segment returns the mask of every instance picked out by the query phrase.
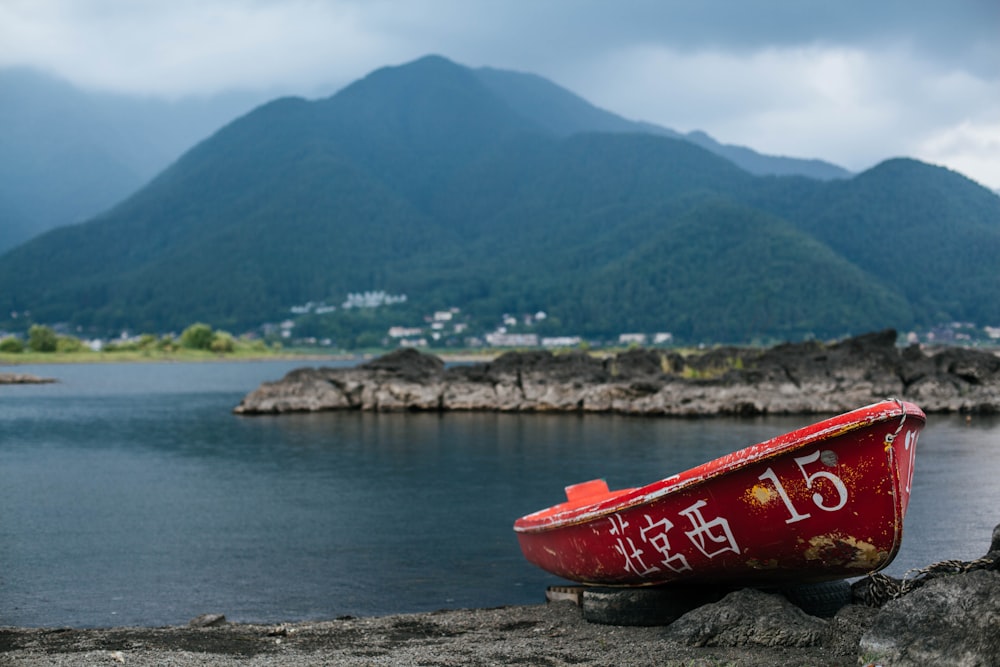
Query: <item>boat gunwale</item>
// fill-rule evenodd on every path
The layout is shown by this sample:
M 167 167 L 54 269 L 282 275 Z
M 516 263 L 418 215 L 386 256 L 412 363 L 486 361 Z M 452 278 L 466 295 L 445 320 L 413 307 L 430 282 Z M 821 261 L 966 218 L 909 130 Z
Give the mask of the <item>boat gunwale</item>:
M 915 404 L 897 399 L 888 399 L 855 409 L 748 446 L 681 472 L 636 488 L 628 489 L 597 502 L 568 508 L 558 512 L 552 512 L 559 504 L 528 514 L 515 521 L 514 532 L 531 534 L 548 532 L 594 521 L 616 513 L 653 502 L 666 495 L 682 492 L 753 465 L 778 458 L 818 442 L 828 440 L 901 417 L 900 429 L 910 417 L 926 423 L 926 414 Z M 891 467 L 897 465 L 890 450 L 887 463 Z M 894 488 L 898 481 L 894 476 L 892 481 Z

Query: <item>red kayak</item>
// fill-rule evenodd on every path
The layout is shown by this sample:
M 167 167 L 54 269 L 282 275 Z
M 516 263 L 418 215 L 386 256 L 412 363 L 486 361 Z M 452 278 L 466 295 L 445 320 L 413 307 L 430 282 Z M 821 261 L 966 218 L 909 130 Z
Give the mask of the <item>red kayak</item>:
M 887 399 L 726 455 L 687 471 L 638 488 L 611 491 L 602 479 L 566 487 L 567 501 L 520 518 L 513 524 L 523 553 L 530 562 L 564 579 L 589 584 L 635 586 L 681 581 L 769 583 L 812 582 L 856 576 L 884 568 L 893 560 L 901 544 L 903 520 L 909 500 L 917 438 L 927 417 L 915 404 Z

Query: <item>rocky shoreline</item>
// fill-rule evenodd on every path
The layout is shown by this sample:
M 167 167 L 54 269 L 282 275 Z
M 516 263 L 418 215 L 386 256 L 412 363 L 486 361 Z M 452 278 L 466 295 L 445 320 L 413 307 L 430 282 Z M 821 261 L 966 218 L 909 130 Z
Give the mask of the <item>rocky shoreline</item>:
M 912 401 L 927 412 L 1000 413 L 1000 357 L 990 352 L 956 347 L 926 350 L 916 346 L 896 347 L 897 332 L 888 330 L 827 345 L 816 341 L 776 346 L 768 349 L 725 347 L 685 357 L 675 352 L 655 349 L 634 349 L 603 359 L 580 352 L 557 354 L 545 351 L 508 352 L 489 362 L 447 366 L 440 358 L 410 349 L 399 350 L 353 368 L 299 368 L 278 381 L 265 383 L 242 399 L 233 412 L 246 415 L 335 410 L 552 412 L 684 416 L 842 413 L 891 396 Z
M 0 373 L 0 385 L 11 384 L 44 384 L 57 382 L 55 379 L 42 377 L 31 374 L 15 373 Z
M 227 623 L 222 615 L 202 615 L 184 627 L 80 629 L 0 627 L 0 665 L 40 666 L 45 665 L 281 665 L 286 666 L 327 665 L 621 665 L 770 667 L 774 665 L 834 667 L 847 665 L 992 667 L 1000 657 L 1000 528 L 995 528 L 987 555 L 972 562 L 939 562 L 903 582 L 878 575 L 856 581 L 845 604 L 828 617 L 811 616 L 782 595 L 750 589 L 735 590 L 717 601 L 696 608 L 664 625 L 619 625 L 590 623 L 572 602 L 559 601 L 539 605 L 439 612 L 268 625 Z

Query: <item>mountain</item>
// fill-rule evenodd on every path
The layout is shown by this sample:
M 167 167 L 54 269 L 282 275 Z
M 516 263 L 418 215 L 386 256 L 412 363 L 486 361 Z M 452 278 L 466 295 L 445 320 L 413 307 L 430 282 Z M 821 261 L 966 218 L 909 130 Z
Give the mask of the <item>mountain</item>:
M 539 76 L 489 68 L 474 70 L 477 77 L 519 114 L 537 123 L 554 134 L 565 136 L 581 132 L 609 132 L 648 133 L 690 141 L 729 160 L 748 172 L 759 175 L 801 175 L 822 180 L 849 178 L 852 174 L 839 166 L 820 160 L 764 155 L 746 147 L 719 143 L 701 130 L 684 134 L 650 123 L 630 121 L 594 106 L 572 93 Z
M 198 141 L 259 102 L 255 96 L 233 95 L 171 102 L 102 93 L 87 92 L 38 71 L 21 68 L 0 69 L 0 253 L 37 234 L 57 226 L 84 221 L 126 198 Z
M 606 337 L 627 331 L 669 331 L 685 342 L 836 336 L 888 327 L 928 326 L 946 320 L 1000 323 L 1000 197 L 953 172 L 910 160 L 891 160 L 851 179 L 824 181 L 797 176 L 757 176 L 684 138 L 632 132 L 569 132 L 586 111 L 567 103 L 564 122 L 551 108 L 532 112 L 523 94 L 515 103 L 475 71 L 436 56 L 379 70 L 323 100 L 283 98 L 257 108 L 201 142 L 126 201 L 85 223 L 53 230 L 0 257 L 0 313 L 22 313 L 18 321 L 0 321 L 0 329 L 27 321 L 62 322 L 86 330 L 176 331 L 198 319 L 237 332 L 290 317 L 290 307 L 312 301 L 340 304 L 349 293 L 378 290 L 408 296 L 405 305 L 351 316 L 375 328 L 454 306 L 485 327 L 505 313 L 547 312 L 546 331 Z M 348 336 L 343 309 L 308 323 L 317 334 Z
M 261 95 L 248 93 L 169 101 L 84 91 L 39 71 L 21 68 L 0 69 L 0 253 L 37 234 L 57 226 L 83 221 L 112 206 L 131 194 L 198 141 L 262 101 Z M 764 155 L 745 147 L 720 144 L 703 132 L 679 133 L 656 125 L 630 121 L 595 106 L 540 76 L 481 67 L 470 73 L 524 118 L 561 137 L 580 132 L 639 132 L 686 139 L 728 159 L 754 174 L 797 174 L 824 180 L 851 176 L 846 170 L 826 162 Z

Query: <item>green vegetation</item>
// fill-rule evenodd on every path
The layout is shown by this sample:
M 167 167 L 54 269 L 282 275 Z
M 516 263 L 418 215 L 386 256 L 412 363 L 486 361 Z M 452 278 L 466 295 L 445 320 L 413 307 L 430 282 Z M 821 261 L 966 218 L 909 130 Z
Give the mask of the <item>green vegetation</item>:
M 202 323 L 197 323 L 190 326 L 184 330 L 180 337 L 180 344 L 185 348 L 197 350 L 206 350 L 211 349 L 215 338 L 215 334 L 209 325 Z
M 282 352 L 282 345 L 276 342 L 269 345 L 261 339 L 237 338 L 226 332 L 213 330 L 207 325 L 199 323 L 188 327 L 179 338 L 146 334 L 126 340 L 119 340 L 106 344 L 99 350 L 93 350 L 83 341 L 71 335 L 58 334 L 50 327 L 35 325 L 30 328 L 27 346 L 18 337 L 10 336 L 0 339 L 0 363 L 39 363 L 56 360 L 78 362 L 101 360 L 121 361 L 183 359 L 187 360 L 231 358 L 244 359 L 274 356 Z
M 54 330 L 49 327 L 41 325 L 32 325 L 29 330 L 28 335 L 28 348 L 34 352 L 55 352 L 58 348 L 58 337 Z
M 18 338 L 11 336 L 0 339 L 0 354 L 21 354 L 24 350 L 24 345 Z
M 60 335 L 50 327 L 36 324 L 30 327 L 28 333 L 27 349 L 33 353 L 47 354 L 52 353 L 69 354 L 81 352 L 87 349 L 83 342 L 72 336 Z M 0 353 L 17 354 L 24 352 L 25 346 L 19 339 L 12 336 L 0 341 Z
M 290 307 L 312 301 L 340 305 L 347 293 L 372 290 L 409 295 L 408 304 L 369 312 L 337 312 L 298 318 L 295 335 L 332 339 L 337 348 L 379 346 L 390 326 L 412 326 L 436 310 L 459 306 L 475 331 L 495 326 L 503 315 L 545 311 L 549 316 L 536 332 L 608 339 L 624 332 L 671 332 L 678 344 L 832 338 L 890 327 L 905 330 L 954 321 L 1000 326 L 1000 197 L 955 173 L 910 160 L 892 160 L 849 180 L 820 181 L 797 177 L 755 176 L 690 142 L 643 134 L 561 134 L 513 112 L 464 68 L 434 59 L 378 72 L 325 100 L 282 99 L 258 108 L 201 143 L 133 197 L 95 220 L 49 233 L 0 257 L 0 313 L 29 313 L 34 322 L 67 324 L 72 331 L 178 331 L 195 320 L 214 330 L 242 332 L 293 318 Z M 239 349 L 239 340 L 198 330 L 177 345 L 193 353 Z M 21 319 L 0 321 L 0 329 L 18 330 Z

